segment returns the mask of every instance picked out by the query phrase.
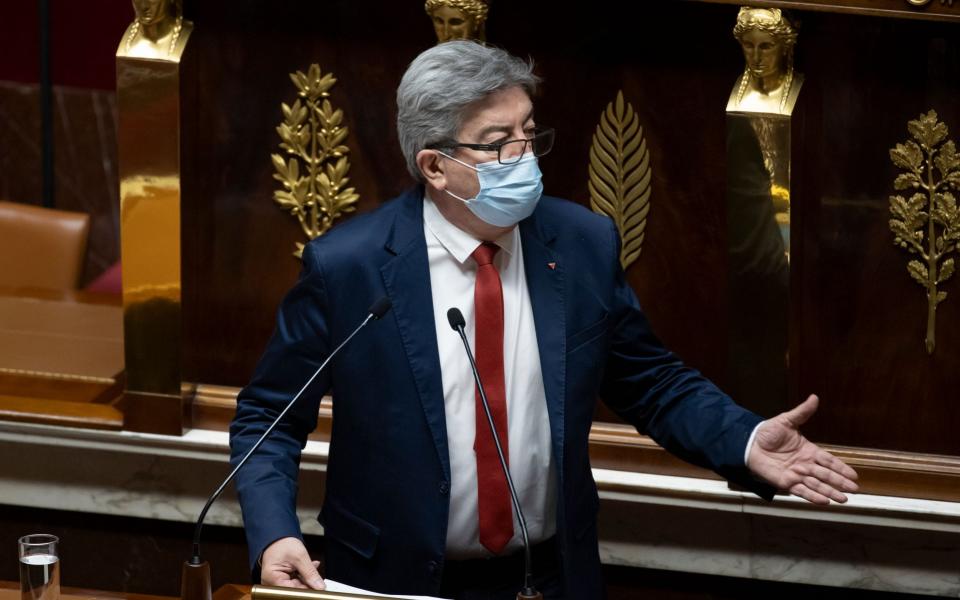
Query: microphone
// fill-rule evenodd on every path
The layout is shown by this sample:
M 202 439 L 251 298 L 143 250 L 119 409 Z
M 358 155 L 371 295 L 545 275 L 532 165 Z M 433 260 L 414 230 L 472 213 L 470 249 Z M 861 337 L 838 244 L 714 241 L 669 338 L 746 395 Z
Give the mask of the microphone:
M 513 506 L 516 512 L 521 531 L 525 558 L 525 567 L 524 586 L 517 596 L 517 600 L 542 600 L 542 596 L 533 585 L 531 550 L 526 522 L 519 501 L 518 497 L 495 426 L 489 405 L 469 342 L 465 334 L 465 320 L 459 308 L 453 307 L 448 310 L 447 315 L 448 321 L 452 329 L 458 333 L 464 345 L 487 419 L 499 460 L 507 482 Z
M 183 600 L 199 598 L 209 600 L 211 596 L 209 573 L 209 566 L 200 558 L 199 543 L 203 522 L 209 509 L 247 461 L 258 449 L 306 390 L 340 350 L 362 329 L 372 320 L 379 320 L 391 309 L 391 301 L 385 295 L 373 303 L 368 310 L 368 315 L 327 357 L 250 449 L 206 502 L 196 524 L 193 540 L 193 552 L 190 561 L 184 563 L 181 596 Z M 206 578 L 206 590 L 202 590 L 203 584 L 199 583 L 187 573 L 201 571 L 196 575 Z

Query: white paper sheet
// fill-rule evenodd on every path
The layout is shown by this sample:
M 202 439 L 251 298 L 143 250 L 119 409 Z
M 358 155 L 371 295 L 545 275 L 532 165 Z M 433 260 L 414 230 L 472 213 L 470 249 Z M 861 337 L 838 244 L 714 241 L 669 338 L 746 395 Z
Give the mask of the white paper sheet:
M 387 598 L 391 598 L 409 600 L 446 600 L 441 598 L 429 596 L 405 596 L 382 594 L 343 584 L 330 579 L 325 579 L 326 587 L 326 591 L 337 592 L 342 592 L 367 595 Z

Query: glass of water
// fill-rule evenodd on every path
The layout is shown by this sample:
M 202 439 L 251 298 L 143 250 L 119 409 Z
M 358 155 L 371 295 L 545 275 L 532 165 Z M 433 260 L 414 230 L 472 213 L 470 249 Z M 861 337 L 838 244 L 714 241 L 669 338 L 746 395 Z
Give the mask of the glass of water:
M 21 600 L 59 600 L 60 594 L 60 573 L 58 551 L 58 537 L 47 534 L 35 534 L 25 536 L 19 539 L 19 561 Z

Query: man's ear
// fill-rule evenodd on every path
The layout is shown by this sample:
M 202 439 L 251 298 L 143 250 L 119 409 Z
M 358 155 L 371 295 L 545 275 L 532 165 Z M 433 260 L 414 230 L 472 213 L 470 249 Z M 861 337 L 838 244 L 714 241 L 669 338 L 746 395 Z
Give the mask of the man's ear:
M 416 159 L 416 163 L 427 185 L 438 190 L 443 190 L 446 186 L 446 178 L 440 154 L 435 150 L 424 149 L 418 152 Z

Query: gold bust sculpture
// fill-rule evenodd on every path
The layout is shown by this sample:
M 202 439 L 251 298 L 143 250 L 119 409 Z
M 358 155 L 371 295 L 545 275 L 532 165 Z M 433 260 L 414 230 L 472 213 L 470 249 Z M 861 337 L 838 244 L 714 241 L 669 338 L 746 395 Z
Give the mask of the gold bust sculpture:
M 788 115 L 792 113 L 803 79 L 802 75 L 793 70 L 793 52 L 797 39 L 797 31 L 779 9 L 772 9 L 744 7 L 740 9 L 733 32 L 743 51 L 746 64 L 744 71 L 733 88 L 727 107 L 727 111 L 766 113 Z
M 431 19 L 439 43 L 457 39 L 468 39 L 485 41 L 485 24 L 490 4 L 485 0 L 425 0 L 425 11 Z
M 117 55 L 139 58 L 162 60 L 179 61 L 192 28 L 192 23 L 183 19 L 182 0 L 132 0 L 136 18 L 126 31 Z

